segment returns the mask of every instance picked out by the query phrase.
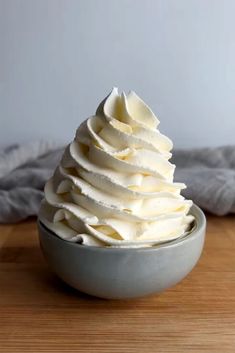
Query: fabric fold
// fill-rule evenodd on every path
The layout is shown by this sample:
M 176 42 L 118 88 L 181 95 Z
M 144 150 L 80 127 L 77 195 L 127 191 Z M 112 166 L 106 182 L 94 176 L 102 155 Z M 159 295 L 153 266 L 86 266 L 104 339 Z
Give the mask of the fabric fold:
M 61 158 L 64 147 L 49 141 L 37 141 L 27 144 L 16 145 L 0 150 L 0 223 L 12 223 L 20 221 L 30 216 L 37 215 L 41 201 L 43 197 L 43 190 L 45 182 L 49 179 Z M 225 215 L 231 213 L 235 213 L 235 146 L 222 146 L 224 147 L 191 149 L 185 150 L 175 149 L 171 161 L 176 165 L 175 176 L 175 180 L 185 183 L 188 187 L 181 192 L 187 199 L 191 199 L 200 207 L 216 215 Z

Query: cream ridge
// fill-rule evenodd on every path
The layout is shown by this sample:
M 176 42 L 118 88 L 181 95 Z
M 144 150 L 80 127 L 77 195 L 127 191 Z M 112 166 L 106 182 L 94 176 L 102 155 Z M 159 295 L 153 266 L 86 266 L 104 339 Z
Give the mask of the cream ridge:
M 60 163 L 56 169 L 52 178 L 45 185 L 45 198 L 42 202 L 38 217 L 46 226 L 60 237 L 66 240 L 92 246 L 125 247 L 144 247 L 157 245 L 184 236 L 189 230 L 194 217 L 188 214 L 192 204 L 192 200 L 186 200 L 179 192 L 186 187 L 183 183 L 175 183 L 173 179 L 175 167 L 169 160 L 171 157 L 172 141 L 158 131 L 159 121 L 150 108 L 132 91 L 128 94 L 123 93 L 119 94 L 117 88 L 113 88 L 110 94 L 100 103 L 95 115 L 84 121 L 77 130 L 74 140 L 66 148 Z

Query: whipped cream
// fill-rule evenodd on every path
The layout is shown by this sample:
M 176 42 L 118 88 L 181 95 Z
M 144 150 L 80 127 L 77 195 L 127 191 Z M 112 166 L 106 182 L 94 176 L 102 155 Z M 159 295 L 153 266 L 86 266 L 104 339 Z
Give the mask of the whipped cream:
M 83 122 L 77 130 L 74 141 L 67 146 L 59 166 L 55 170 L 53 177 L 45 185 L 45 198 L 42 203 L 39 214 L 39 218 L 46 226 L 60 237 L 66 240 L 81 243 L 85 245 L 120 247 L 141 247 L 152 246 L 184 236 L 190 228 L 193 217 L 188 214 L 193 201 L 184 199 L 180 194 L 181 189 L 187 187 L 182 183 L 175 183 L 173 179 L 175 166 L 168 161 L 171 157 L 172 141 L 158 131 L 159 121 L 149 107 L 132 91 L 127 95 L 119 93 L 115 87 L 110 94 L 102 101 L 97 110 L 95 115 Z

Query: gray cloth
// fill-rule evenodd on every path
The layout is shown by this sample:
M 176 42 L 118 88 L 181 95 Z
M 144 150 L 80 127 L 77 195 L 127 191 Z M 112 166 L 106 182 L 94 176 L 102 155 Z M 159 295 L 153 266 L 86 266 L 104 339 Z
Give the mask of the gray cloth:
M 59 162 L 63 149 L 54 143 L 41 141 L 23 145 L 16 145 L 0 151 L 0 223 L 16 222 L 37 214 L 41 200 L 43 196 L 43 189 L 45 182 L 52 174 L 55 167 Z M 223 215 L 231 212 L 235 212 L 235 147 L 229 147 L 209 148 L 189 150 L 175 150 L 173 154 L 172 162 L 176 164 L 175 180 L 185 182 L 188 187 L 183 192 L 184 196 L 192 200 L 201 207 L 206 210 L 218 215 Z
M 235 212 L 235 146 L 226 146 L 224 147 L 195 149 L 189 150 L 176 150 L 173 154 L 172 162 L 176 165 L 175 180 L 182 181 L 187 185 L 187 189 L 182 191 L 182 193 L 186 198 L 191 199 L 199 206 L 203 209 L 217 215 L 224 215 Z
M 17 222 L 38 213 L 40 203 L 43 197 L 43 190 L 45 182 L 52 174 L 55 167 L 59 162 L 63 150 L 55 144 L 48 141 L 38 141 L 23 145 L 15 145 L 0 151 L 0 223 L 10 223 Z

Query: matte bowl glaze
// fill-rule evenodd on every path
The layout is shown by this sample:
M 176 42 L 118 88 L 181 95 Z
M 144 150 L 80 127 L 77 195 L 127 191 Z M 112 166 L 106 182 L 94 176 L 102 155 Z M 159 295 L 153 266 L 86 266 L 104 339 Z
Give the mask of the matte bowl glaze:
M 196 264 L 201 254 L 203 247 L 205 235 L 206 221 L 204 214 L 197 206 L 193 205 L 190 212 L 195 218 L 195 226 L 190 234 L 182 238 L 157 247 L 145 248 L 129 249 L 93 247 L 81 245 L 63 240 L 45 227 L 39 220 L 38 225 L 40 242 L 43 253 L 51 269 L 65 282 L 78 290 L 94 296 L 110 299 L 121 299 L 139 297 L 161 292 L 182 280 L 193 268 Z

